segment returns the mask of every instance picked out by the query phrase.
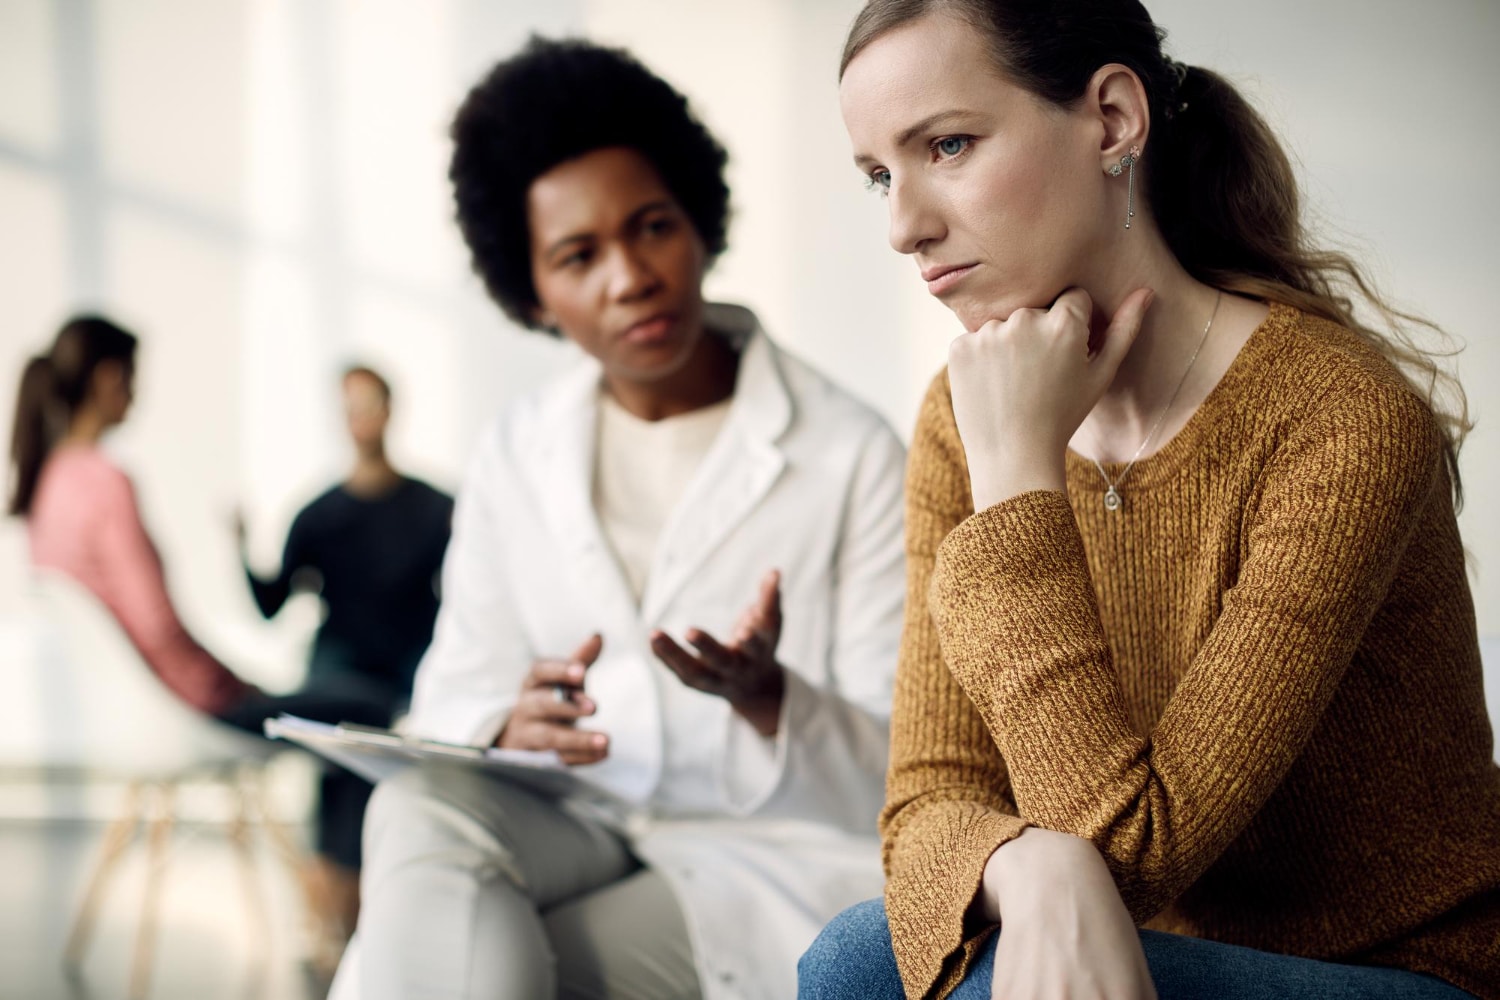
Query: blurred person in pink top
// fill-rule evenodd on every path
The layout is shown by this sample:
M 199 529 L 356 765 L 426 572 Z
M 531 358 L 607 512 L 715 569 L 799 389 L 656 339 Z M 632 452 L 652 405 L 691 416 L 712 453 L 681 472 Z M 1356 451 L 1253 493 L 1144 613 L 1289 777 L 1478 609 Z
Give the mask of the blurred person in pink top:
M 141 520 L 132 483 L 99 446 L 104 433 L 124 422 L 132 403 L 137 337 L 99 316 L 78 316 L 63 324 L 50 350 L 27 363 L 18 394 L 11 452 L 13 483 L 8 512 L 27 520 L 32 565 L 66 574 L 86 587 L 108 608 L 159 680 L 183 701 L 225 723 L 259 735 L 265 719 L 286 712 L 322 721 L 388 725 L 390 709 L 376 692 L 362 690 L 356 680 L 309 684 L 297 692 L 273 696 L 244 681 L 199 644 L 184 627 L 169 598 L 161 559 Z M 368 784 L 347 772 L 332 769 L 323 781 L 316 840 L 320 863 L 309 876 L 324 891 L 324 918 L 334 936 L 341 936 L 357 903 L 349 898 L 360 863 L 360 833 Z
M 255 691 L 209 653 L 184 629 L 167 594 L 161 561 L 141 521 L 131 481 L 98 447 L 104 433 L 124 421 L 132 404 L 136 336 L 103 319 L 83 316 L 64 325 L 50 353 L 31 359 L 22 377 L 12 443 L 15 478 L 9 513 L 26 518 L 33 565 L 65 573 L 85 586 L 105 604 L 162 682 L 183 700 L 205 713 L 219 715 Z

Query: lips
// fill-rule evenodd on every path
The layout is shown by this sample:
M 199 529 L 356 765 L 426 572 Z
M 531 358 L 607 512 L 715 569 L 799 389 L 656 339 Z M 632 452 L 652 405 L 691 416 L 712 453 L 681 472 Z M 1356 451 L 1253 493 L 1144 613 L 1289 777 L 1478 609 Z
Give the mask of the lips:
M 935 296 L 940 296 L 949 290 L 976 268 L 978 264 L 963 264 L 961 265 L 934 265 L 922 270 L 921 276 L 927 284 L 929 293 Z
M 676 316 L 668 312 L 647 317 L 632 324 L 621 333 L 621 339 L 631 344 L 646 345 L 658 343 L 670 337 L 676 325 Z

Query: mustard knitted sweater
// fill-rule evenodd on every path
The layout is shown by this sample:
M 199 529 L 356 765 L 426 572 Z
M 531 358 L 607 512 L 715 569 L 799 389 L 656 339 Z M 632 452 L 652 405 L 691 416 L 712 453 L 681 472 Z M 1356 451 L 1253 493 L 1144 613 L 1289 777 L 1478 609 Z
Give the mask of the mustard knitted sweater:
M 1067 455 L 1067 492 L 1027 492 L 974 515 L 946 373 L 928 391 L 914 436 L 907 481 L 908 599 L 892 726 L 892 756 L 882 828 L 890 931 L 908 997 L 943 996 L 961 979 L 988 932 L 974 904 L 987 856 L 1031 824 L 1088 838 L 1102 854 L 1130 911 L 1142 925 L 1281 953 L 1426 971 L 1485 998 L 1500 998 L 1500 783 L 1483 696 L 1475 621 L 1439 434 L 1430 410 L 1377 351 L 1351 331 L 1276 304 L 1185 428 L 1122 483 L 1123 510 L 1105 510 L 1102 478 L 1086 458 Z

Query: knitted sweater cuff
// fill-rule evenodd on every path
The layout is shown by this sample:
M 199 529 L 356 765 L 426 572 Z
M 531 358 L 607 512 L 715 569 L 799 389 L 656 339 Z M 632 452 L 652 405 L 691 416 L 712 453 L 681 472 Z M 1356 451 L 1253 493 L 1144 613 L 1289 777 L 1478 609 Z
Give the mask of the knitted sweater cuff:
M 914 829 L 906 830 L 909 853 L 898 848 L 887 883 L 885 898 L 893 948 L 907 997 L 944 998 L 962 981 L 994 926 L 976 918 L 973 905 L 980 888 L 985 864 L 997 848 L 1015 838 L 1029 825 L 1025 820 L 967 803 L 947 802 L 917 822 L 933 836 Z

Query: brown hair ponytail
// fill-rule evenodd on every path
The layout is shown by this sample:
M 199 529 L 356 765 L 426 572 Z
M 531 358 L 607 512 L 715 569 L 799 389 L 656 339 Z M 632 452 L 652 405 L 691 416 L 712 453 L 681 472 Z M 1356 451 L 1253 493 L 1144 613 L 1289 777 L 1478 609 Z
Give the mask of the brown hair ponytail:
M 115 361 L 133 365 L 137 343 L 135 336 L 100 316 L 79 316 L 62 325 L 49 353 L 31 359 L 23 371 L 19 387 L 11 445 L 14 485 L 7 512 L 23 517 L 29 515 L 42 469 L 50 452 L 66 432 L 74 412 L 87 396 L 94 372 L 102 362 Z
M 1432 408 L 1445 437 L 1446 460 L 1456 503 L 1462 498 L 1456 454 L 1470 425 L 1462 386 L 1438 362 L 1446 354 L 1425 349 L 1416 338 L 1417 328 L 1448 339 L 1433 323 L 1391 307 L 1351 256 L 1315 245 L 1302 221 L 1300 193 L 1290 161 L 1270 127 L 1229 82 L 1214 72 L 1169 61 L 1161 51 L 1164 35 L 1138 0 L 869 0 L 854 22 L 845 46 L 839 74 L 865 46 L 890 30 L 931 13 L 948 12 L 982 31 L 997 66 L 1015 83 L 1060 107 L 1078 102 L 1097 68 L 1120 62 L 1136 73 L 1149 96 L 1152 128 L 1143 166 L 1148 200 L 1171 250 L 1189 274 L 1208 284 L 1261 299 L 1286 303 L 1354 330 L 1390 359 Z M 1361 302 L 1380 324 L 1369 327 L 1356 314 L 1355 302 Z
M 1302 221 L 1300 194 L 1291 163 L 1269 126 L 1228 81 L 1210 70 L 1169 64 L 1182 72 L 1163 126 L 1152 129 L 1153 158 L 1147 173 L 1147 188 L 1157 222 L 1176 257 L 1194 277 L 1211 285 L 1265 300 L 1282 302 L 1352 329 L 1383 353 L 1428 401 L 1444 433 L 1446 460 L 1456 503 L 1463 497 L 1456 455 L 1470 426 L 1466 398 L 1459 381 L 1441 366 L 1438 355 L 1419 344 L 1414 327 L 1448 339 L 1433 323 L 1391 307 L 1351 256 L 1315 245 Z M 1355 301 L 1362 301 L 1382 324 L 1368 327 L 1357 315 Z
M 57 390 L 55 372 L 48 356 L 36 356 L 28 362 L 22 374 L 12 435 L 11 455 L 15 474 L 14 488 L 8 509 L 10 514 L 24 516 L 28 514 L 42 465 L 52 445 L 60 435 L 57 428 Z

